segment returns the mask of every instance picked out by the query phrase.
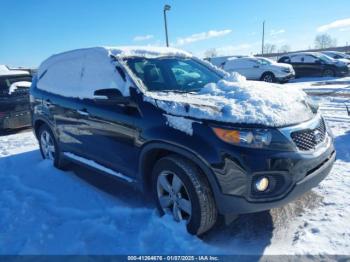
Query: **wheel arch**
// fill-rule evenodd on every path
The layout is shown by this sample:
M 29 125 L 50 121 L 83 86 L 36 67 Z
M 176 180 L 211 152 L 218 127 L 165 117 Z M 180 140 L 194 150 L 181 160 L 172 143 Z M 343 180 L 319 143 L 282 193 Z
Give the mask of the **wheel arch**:
M 58 138 L 56 131 L 52 124 L 49 123 L 51 122 L 42 117 L 38 117 L 34 119 L 33 120 L 33 130 L 36 137 L 38 138 L 38 131 L 40 130 L 41 126 L 46 124 L 51 130 L 53 133 L 56 139 Z
M 189 160 L 197 166 L 208 181 L 211 189 L 216 200 L 216 196 L 220 191 L 219 187 L 214 174 L 209 167 L 209 164 L 202 158 L 192 151 L 185 148 L 181 146 L 172 144 L 167 142 L 153 142 L 144 146 L 141 152 L 139 160 L 139 180 L 140 178 L 142 188 L 145 193 L 150 193 L 151 187 L 151 181 L 152 171 L 156 161 L 165 156 L 172 154 L 176 154 Z
M 260 80 L 264 79 L 263 78 L 266 74 L 270 74 L 275 78 L 276 77 L 274 73 L 273 72 L 268 70 L 268 71 L 263 72 L 261 75 Z

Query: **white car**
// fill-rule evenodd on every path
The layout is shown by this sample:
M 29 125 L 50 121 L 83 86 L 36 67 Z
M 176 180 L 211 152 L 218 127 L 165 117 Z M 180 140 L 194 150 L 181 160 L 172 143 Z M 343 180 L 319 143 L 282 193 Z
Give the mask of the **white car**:
M 340 52 L 336 51 L 335 51 L 326 51 L 322 52 L 322 53 L 330 57 L 339 61 L 341 61 L 347 64 L 350 64 L 350 55 Z
M 270 59 L 265 58 L 261 57 L 243 57 L 241 58 L 232 58 L 227 60 L 223 65 L 223 69 L 228 72 L 237 72 L 245 77 L 250 80 L 259 80 L 267 82 L 278 82 L 282 83 L 287 82 L 295 77 L 295 73 L 293 67 L 290 65 L 282 63 L 278 63 Z

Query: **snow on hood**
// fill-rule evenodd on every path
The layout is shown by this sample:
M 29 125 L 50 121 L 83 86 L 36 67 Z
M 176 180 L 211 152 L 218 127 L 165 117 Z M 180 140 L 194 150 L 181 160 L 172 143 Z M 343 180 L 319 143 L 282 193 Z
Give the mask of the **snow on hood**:
M 242 76 L 237 73 L 232 73 L 216 83 L 210 83 L 203 87 L 199 92 L 195 93 L 153 92 L 146 92 L 144 100 L 153 104 L 164 110 L 169 114 L 180 116 L 185 116 L 200 119 L 212 120 L 231 123 L 252 124 L 256 124 L 273 127 L 297 124 L 311 119 L 314 115 L 307 101 L 307 96 L 304 92 L 279 85 L 253 81 L 248 81 Z

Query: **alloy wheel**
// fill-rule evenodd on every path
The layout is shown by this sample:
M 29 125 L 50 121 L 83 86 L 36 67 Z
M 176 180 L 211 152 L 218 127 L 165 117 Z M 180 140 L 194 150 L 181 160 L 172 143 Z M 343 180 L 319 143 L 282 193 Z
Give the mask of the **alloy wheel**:
M 159 175 L 157 179 L 157 193 L 159 202 L 162 209 L 165 213 L 172 215 L 175 221 L 183 221 L 183 220 L 188 222 L 191 218 L 192 210 L 192 206 L 190 198 L 188 192 L 184 184 L 178 176 L 172 172 L 168 171 L 162 171 Z
M 273 78 L 272 75 L 268 74 L 267 74 L 263 77 L 263 81 L 271 83 L 273 82 Z
M 55 154 L 55 148 L 53 139 L 50 133 L 46 130 L 45 130 L 41 133 L 40 142 L 42 151 L 45 159 L 54 160 Z

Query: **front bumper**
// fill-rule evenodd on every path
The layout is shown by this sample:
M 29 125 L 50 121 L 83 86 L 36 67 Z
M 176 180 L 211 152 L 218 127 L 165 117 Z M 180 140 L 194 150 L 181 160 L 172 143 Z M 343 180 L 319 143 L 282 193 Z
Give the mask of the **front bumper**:
M 332 152 L 327 151 L 327 155 L 323 157 L 323 161 L 319 165 L 307 172 L 305 176 L 301 180 L 293 181 L 289 189 L 280 196 L 273 199 L 257 199 L 253 200 L 242 196 L 237 196 L 224 194 L 220 194 L 217 200 L 219 212 L 222 214 L 237 214 L 252 213 L 270 209 L 282 206 L 292 201 L 305 193 L 311 189 L 319 184 L 329 173 L 332 167 L 335 160 L 336 154 L 332 146 Z M 296 174 L 288 174 L 292 176 Z
M 282 83 L 288 82 L 288 81 L 293 79 L 295 78 L 295 74 L 294 73 L 290 73 L 290 74 L 283 76 L 276 76 L 276 81 Z
M 224 214 L 237 213 L 248 213 L 266 210 L 283 205 L 291 201 L 312 188 L 322 181 L 330 171 L 335 160 L 335 151 L 333 143 L 333 138 L 328 129 L 326 129 L 324 141 L 316 146 L 315 150 L 301 151 L 296 147 L 290 151 L 246 148 L 242 147 L 233 147 L 224 143 L 220 145 L 221 159 L 220 163 L 212 164 L 212 168 L 220 188 L 219 193 L 215 191 L 215 196 L 220 214 Z M 320 115 L 318 115 L 310 121 L 289 127 L 281 128 L 278 130 L 293 143 L 291 135 L 295 130 L 305 130 L 309 129 L 313 130 L 319 126 L 322 119 Z M 264 192 L 258 192 L 254 186 L 256 180 L 261 177 L 267 177 L 270 181 L 268 190 Z

